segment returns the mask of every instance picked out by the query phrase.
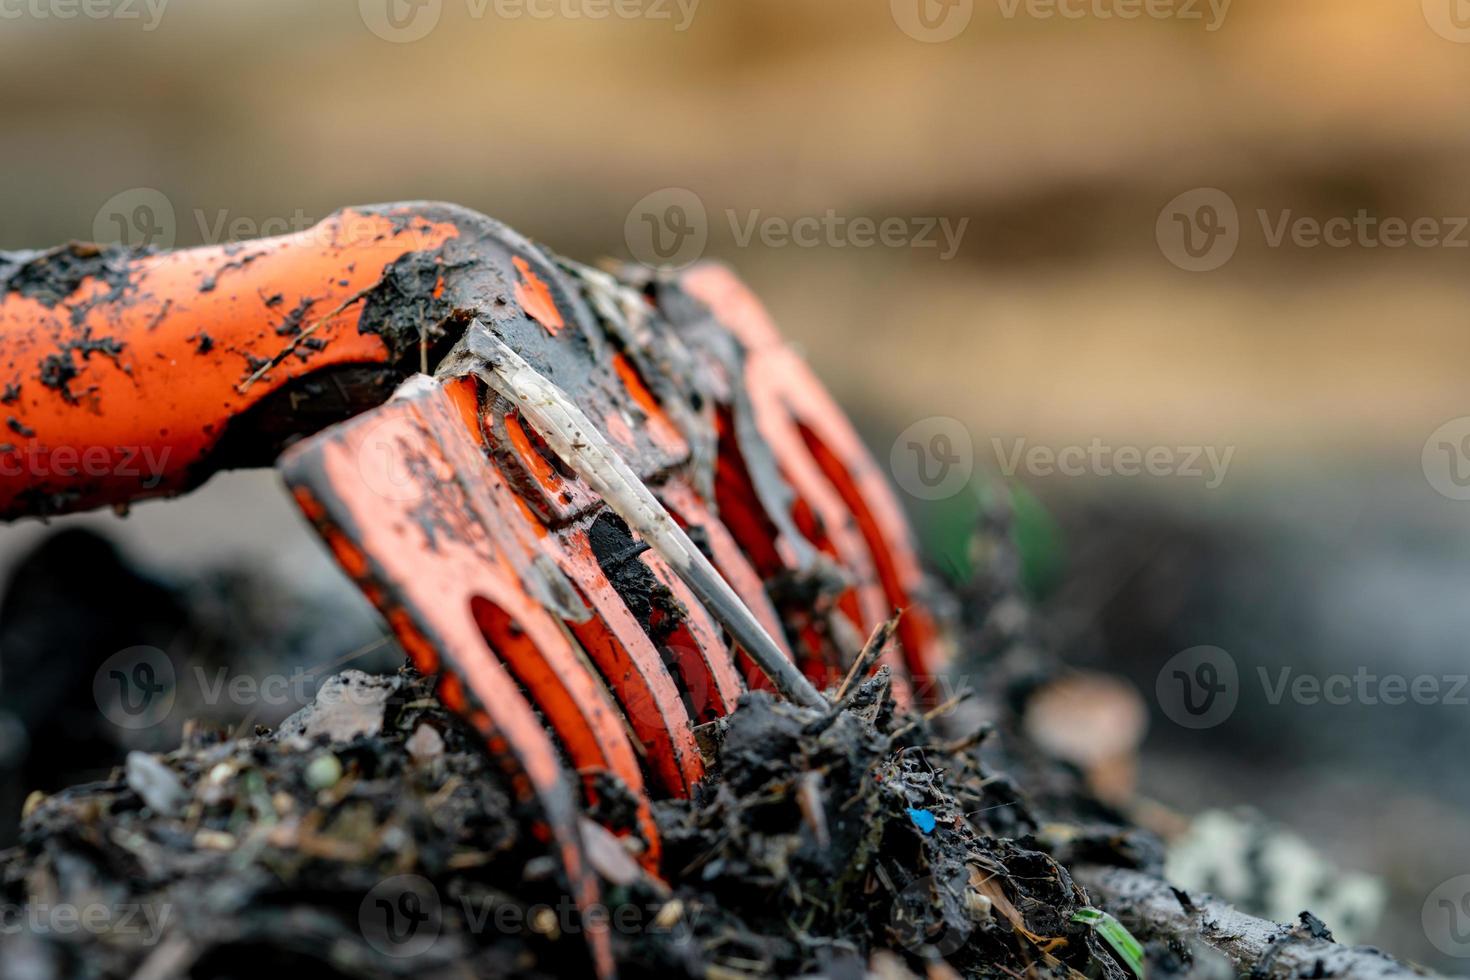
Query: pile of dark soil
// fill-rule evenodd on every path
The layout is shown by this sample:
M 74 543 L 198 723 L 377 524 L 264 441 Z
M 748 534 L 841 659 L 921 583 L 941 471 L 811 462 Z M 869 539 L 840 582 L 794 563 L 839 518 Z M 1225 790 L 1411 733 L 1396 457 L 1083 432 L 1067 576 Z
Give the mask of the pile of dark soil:
M 1380 954 L 1337 946 L 1315 918 L 1294 929 L 1253 919 L 1163 884 L 1159 843 L 1083 790 L 1084 779 L 1016 734 L 1025 699 L 1059 669 L 1043 652 L 1003 551 L 986 557 L 962 604 L 968 610 L 968 693 L 925 718 L 896 710 L 885 670 L 855 686 L 831 711 L 805 709 L 752 692 L 730 716 L 698 730 L 711 774 L 692 799 L 655 805 L 663 844 L 662 881 L 643 872 L 627 838 L 584 823 L 588 857 L 602 879 L 603 905 L 586 918 L 571 906 L 558 864 L 479 739 L 436 701 L 428 681 L 407 669 L 382 677 L 347 671 L 322 686 L 315 701 L 274 729 L 235 739 L 204 725 L 186 726 L 182 747 L 164 755 L 134 752 L 107 779 L 28 800 L 17 847 L 0 853 L 0 979 L 258 977 L 279 969 L 321 977 L 588 976 L 584 928 L 606 928 L 622 974 L 731 980 L 746 976 L 1128 978 L 1134 969 L 1078 912 L 1094 904 L 1112 910 L 1145 946 L 1146 970 L 1154 976 L 1402 976 L 1408 971 Z M 631 822 L 626 795 L 613 779 L 596 778 L 599 821 L 616 829 Z
M 424 680 L 407 671 L 391 678 L 346 672 L 278 730 L 231 741 L 195 728 L 180 749 L 165 756 L 135 754 L 108 780 L 31 800 L 19 846 L 0 859 L 7 924 L 4 976 L 258 976 L 267 969 L 308 966 L 327 976 L 578 974 L 586 969 L 576 918 L 561 895 L 556 868 L 474 737 L 437 703 Z M 667 885 L 641 874 L 610 834 L 592 839 L 619 961 L 630 976 L 650 970 L 695 977 L 815 973 L 860 976 L 876 951 L 890 949 L 889 966 L 940 964 L 974 974 L 1027 973 L 1128 975 L 1088 927 L 1070 920 L 1087 899 L 1062 866 L 1028 835 L 1037 825 L 1007 779 L 987 774 L 972 746 L 946 745 L 923 720 L 896 714 L 882 672 L 830 715 L 751 693 L 731 717 L 703 731 L 716 770 L 695 801 L 660 804 Z M 376 919 L 383 899 L 387 908 L 416 910 L 424 919 L 411 937 Z

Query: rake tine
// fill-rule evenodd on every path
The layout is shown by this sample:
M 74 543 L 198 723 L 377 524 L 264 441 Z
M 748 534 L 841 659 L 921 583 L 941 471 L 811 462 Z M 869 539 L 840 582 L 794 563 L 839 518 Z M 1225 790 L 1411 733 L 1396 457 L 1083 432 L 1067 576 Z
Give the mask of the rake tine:
M 452 358 L 444 366 L 470 370 L 514 404 L 547 442 L 611 507 L 658 552 L 688 585 L 786 698 L 803 706 L 827 708 L 827 700 L 793 664 L 752 613 L 575 403 L 553 383 L 544 377 L 477 319 L 464 336 L 470 359 Z

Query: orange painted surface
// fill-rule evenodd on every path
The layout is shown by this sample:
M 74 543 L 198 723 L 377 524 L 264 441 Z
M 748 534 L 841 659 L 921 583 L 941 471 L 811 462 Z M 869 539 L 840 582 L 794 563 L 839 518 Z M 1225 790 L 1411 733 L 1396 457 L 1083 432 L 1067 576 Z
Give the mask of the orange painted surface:
M 732 648 L 725 642 L 724 633 L 688 587 L 656 552 L 648 551 L 638 558 L 687 610 L 685 619 L 672 630 L 668 643 L 676 652 L 678 669 L 696 711 L 696 723 L 704 723 L 731 712 L 745 687 L 735 665 Z
M 711 307 L 717 318 L 751 350 L 745 378 L 756 406 L 757 426 L 779 459 L 784 473 L 812 508 L 849 571 L 856 571 L 866 622 L 878 608 L 872 594 L 875 584 L 882 597 L 882 616 L 904 609 L 898 632 L 905 666 L 915 680 L 926 681 L 950 662 L 950 652 L 932 617 L 917 600 L 923 589 L 923 574 L 902 510 L 887 483 L 846 418 L 804 362 L 783 343 L 766 310 L 753 293 L 724 267 L 707 263 L 689 270 L 683 277 L 684 288 Z M 857 559 L 859 541 L 864 558 Z
M 549 535 L 541 543 L 576 584 L 593 614 L 584 622 L 568 624 L 616 694 L 631 727 L 648 749 L 648 763 L 667 794 L 686 798 L 705 771 L 693 734 L 692 724 L 674 680 L 657 649 L 600 568 L 585 532 L 576 531 L 563 536 Z
M 689 447 L 687 442 L 643 381 L 636 368 L 626 356 L 620 353 L 613 356 L 614 368 L 625 389 L 645 415 L 648 432 L 655 445 L 675 458 L 683 459 L 689 455 Z
M 515 296 L 522 309 L 546 329 L 554 338 L 565 326 L 565 322 L 553 299 L 548 285 L 534 272 L 526 261 L 519 256 L 513 256 L 513 263 L 521 278 L 515 286 Z
M 288 481 L 298 488 L 325 484 L 312 493 L 334 528 L 351 527 L 361 549 L 373 558 L 373 574 L 401 598 L 385 611 L 398 634 L 421 632 L 460 678 L 503 736 L 518 728 L 497 715 L 525 704 L 519 689 L 529 690 L 578 769 L 607 769 L 642 798 L 643 783 L 639 760 L 620 718 L 549 612 L 521 586 L 535 544 L 529 529 L 507 521 L 502 506 L 514 513 L 515 497 L 494 470 L 464 418 L 464 391 L 448 396 L 440 388 L 406 400 L 395 401 L 290 451 L 282 462 Z M 553 751 L 521 759 L 536 783 L 560 770 Z M 652 869 L 658 858 L 657 832 L 645 807 L 638 821 L 651 846 L 644 859 Z M 385 473 L 413 473 L 413 481 L 401 484 L 383 482 Z M 385 452 L 406 454 L 401 462 L 381 458 Z M 545 739 L 539 720 L 532 713 L 528 722 Z
M 729 529 L 717 518 L 685 479 L 673 478 L 658 488 L 658 494 L 666 507 L 681 525 L 701 531 L 710 549 L 712 562 L 721 575 L 747 605 L 789 658 L 792 654 L 786 641 L 779 617 L 766 592 L 760 576 L 742 551 Z
M 459 232 L 451 225 L 345 211 L 299 234 L 247 243 L 134 257 L 128 262 L 129 289 L 113 298 L 108 283 L 88 278 L 56 308 L 18 294 L 0 295 L 0 386 L 18 385 L 19 397 L 0 408 L 0 415 L 15 420 L 3 437 L 23 464 L 0 467 L 0 512 L 26 493 L 87 493 L 93 505 L 183 489 L 191 469 L 217 444 L 231 420 L 291 379 L 335 365 L 384 363 L 390 352 L 380 336 L 359 331 L 363 292 L 380 282 L 384 267 L 409 252 L 436 249 Z M 63 384 L 43 384 L 67 363 L 77 372 Z M 116 355 L 86 349 L 100 341 L 116 342 Z M 71 462 L 74 453 L 92 454 Z

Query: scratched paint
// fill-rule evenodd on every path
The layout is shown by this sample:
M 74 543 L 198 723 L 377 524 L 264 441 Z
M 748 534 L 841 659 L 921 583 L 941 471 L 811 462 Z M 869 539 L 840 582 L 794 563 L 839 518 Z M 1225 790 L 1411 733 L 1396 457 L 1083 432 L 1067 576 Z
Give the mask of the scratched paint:
M 524 311 L 539 323 L 554 337 L 565 328 L 565 322 L 552 297 L 546 282 L 536 274 L 522 257 L 516 255 L 512 261 L 521 278 L 515 286 L 516 298 Z

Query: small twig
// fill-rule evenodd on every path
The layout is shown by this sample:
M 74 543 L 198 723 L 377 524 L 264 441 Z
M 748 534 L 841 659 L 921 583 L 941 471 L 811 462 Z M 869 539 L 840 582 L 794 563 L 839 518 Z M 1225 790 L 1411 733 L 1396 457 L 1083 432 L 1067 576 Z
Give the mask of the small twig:
M 282 350 L 253 373 L 237 386 L 237 393 L 244 395 L 252 385 L 285 360 L 298 346 L 312 335 L 329 320 L 343 312 L 352 305 L 367 297 L 378 286 L 375 284 L 356 293 L 330 312 L 318 319 L 291 339 Z
M 890 619 L 876 628 L 852 665 L 837 692 L 836 697 L 839 707 L 846 705 L 848 695 L 859 679 L 863 677 L 882 654 L 895 631 L 903 614 L 901 610 Z
M 830 842 L 828 823 L 822 799 L 822 778 L 820 772 L 809 771 L 801 774 L 796 783 L 798 805 L 804 820 L 812 830 L 818 847 L 825 850 Z
M 948 712 L 970 698 L 975 692 L 971 689 L 966 689 L 937 706 L 924 713 L 920 718 L 913 720 L 894 732 L 891 737 L 896 740 L 916 728 L 922 723 L 928 723 L 938 716 Z
M 994 732 L 994 727 L 989 724 L 983 724 L 973 732 L 958 739 L 943 744 L 939 747 L 941 752 L 947 755 L 958 755 L 981 743 Z

